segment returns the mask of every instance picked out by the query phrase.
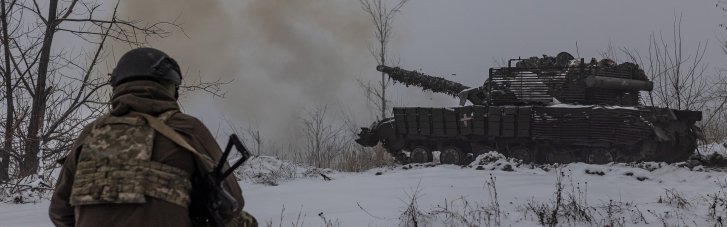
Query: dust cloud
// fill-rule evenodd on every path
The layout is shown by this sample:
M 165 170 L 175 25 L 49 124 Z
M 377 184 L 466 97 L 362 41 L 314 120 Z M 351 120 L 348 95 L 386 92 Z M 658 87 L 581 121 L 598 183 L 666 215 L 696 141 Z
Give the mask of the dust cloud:
M 182 105 L 195 114 L 203 114 L 202 118 L 214 132 L 215 127 L 227 128 L 220 119 L 229 119 L 236 123 L 260 128 L 261 132 L 271 139 L 285 139 L 296 123 L 308 108 L 323 105 L 333 105 L 369 120 L 367 105 L 366 100 L 356 82 L 357 78 L 376 78 L 374 68 L 375 64 L 368 50 L 373 27 L 356 1 L 313 0 L 196 1 L 192 0 L 124 0 L 122 4 L 122 16 L 145 21 L 172 21 L 181 26 L 184 32 L 176 31 L 169 37 L 150 41 L 151 46 L 165 51 L 179 62 L 185 76 L 185 81 L 210 81 L 220 78 L 234 81 L 223 88 L 227 95 L 222 99 L 213 99 L 208 94 L 198 93 L 183 98 Z M 115 47 L 115 55 L 119 56 L 126 50 Z

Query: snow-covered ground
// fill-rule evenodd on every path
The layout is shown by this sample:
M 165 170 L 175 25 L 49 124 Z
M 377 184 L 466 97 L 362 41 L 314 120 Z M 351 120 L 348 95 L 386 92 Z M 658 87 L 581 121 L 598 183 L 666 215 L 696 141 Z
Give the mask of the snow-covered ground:
M 333 226 L 398 226 L 415 218 L 419 226 L 498 226 L 540 226 L 541 222 L 558 222 L 558 226 L 714 226 L 727 216 L 727 175 L 719 170 L 699 167 L 690 168 L 677 164 L 670 165 L 657 163 L 593 165 L 578 163 L 564 165 L 530 166 L 490 154 L 468 167 L 429 164 L 398 166 L 375 169 L 361 173 L 345 173 L 315 169 L 279 161 L 270 157 L 252 158 L 240 175 L 246 201 L 245 209 L 257 217 L 263 226 L 326 226 L 326 221 Z M 0 226 L 52 226 L 47 218 L 48 201 L 35 204 L 0 204 Z M 558 204 L 556 189 L 558 184 L 562 190 Z

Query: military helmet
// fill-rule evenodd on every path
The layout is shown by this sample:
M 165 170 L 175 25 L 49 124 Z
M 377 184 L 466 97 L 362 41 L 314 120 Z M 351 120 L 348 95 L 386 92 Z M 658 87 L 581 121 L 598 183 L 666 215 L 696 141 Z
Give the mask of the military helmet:
M 178 86 L 181 84 L 182 76 L 179 66 L 176 61 L 163 52 L 153 48 L 137 48 L 127 52 L 121 57 L 111 75 L 111 85 L 114 87 L 122 83 L 135 80 L 150 80 L 162 83 L 171 83 Z

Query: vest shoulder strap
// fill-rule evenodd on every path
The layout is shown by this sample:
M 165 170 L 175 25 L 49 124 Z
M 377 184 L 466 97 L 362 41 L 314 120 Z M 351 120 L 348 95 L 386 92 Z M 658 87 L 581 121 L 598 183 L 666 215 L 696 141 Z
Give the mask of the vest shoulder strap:
M 205 164 L 205 167 L 210 169 L 214 166 L 212 158 L 207 155 L 203 154 L 199 152 L 184 139 L 183 136 L 176 131 L 161 120 L 148 114 L 144 113 L 134 112 L 145 119 L 149 125 L 161 134 L 171 140 L 178 145 L 194 154 L 195 156 L 199 157 L 203 164 Z M 175 113 L 171 113 L 167 118 L 171 117 Z M 165 112 L 161 117 L 165 114 L 169 112 Z

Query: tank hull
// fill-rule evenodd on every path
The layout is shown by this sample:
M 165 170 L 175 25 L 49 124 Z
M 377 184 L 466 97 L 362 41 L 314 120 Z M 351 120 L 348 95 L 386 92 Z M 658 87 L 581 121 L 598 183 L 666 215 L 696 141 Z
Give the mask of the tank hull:
M 693 124 L 701 119 L 701 111 L 682 111 L 663 108 L 645 107 L 631 107 L 568 105 L 549 106 L 468 106 L 449 108 L 394 108 L 394 118 L 376 123 L 362 132 L 358 143 L 366 146 L 380 142 L 399 162 L 424 162 L 431 161 L 432 151 L 440 151 L 440 161 L 455 164 L 465 164 L 479 154 L 495 150 L 507 156 L 521 159 L 526 162 L 547 163 L 558 163 L 581 162 L 592 163 L 654 161 L 675 162 L 686 160 L 696 150 L 699 129 Z

